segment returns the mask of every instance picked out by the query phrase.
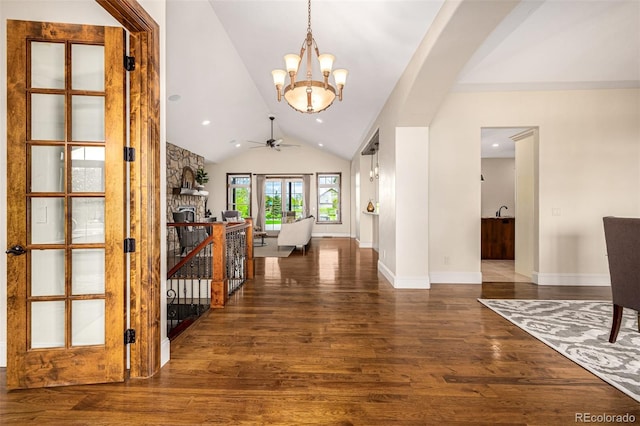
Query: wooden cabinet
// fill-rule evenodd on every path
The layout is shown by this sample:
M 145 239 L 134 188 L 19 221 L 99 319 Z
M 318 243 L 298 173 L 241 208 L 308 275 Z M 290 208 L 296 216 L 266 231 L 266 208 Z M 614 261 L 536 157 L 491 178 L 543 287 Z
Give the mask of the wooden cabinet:
M 515 218 L 483 218 L 481 226 L 481 259 L 503 259 L 514 260 L 515 234 Z

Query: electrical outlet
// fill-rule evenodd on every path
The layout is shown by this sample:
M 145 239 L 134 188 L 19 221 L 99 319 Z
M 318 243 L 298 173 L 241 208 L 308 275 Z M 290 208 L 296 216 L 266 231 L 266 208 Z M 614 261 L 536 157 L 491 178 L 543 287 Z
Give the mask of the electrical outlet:
M 552 216 L 561 216 L 561 209 L 559 208 L 552 208 Z

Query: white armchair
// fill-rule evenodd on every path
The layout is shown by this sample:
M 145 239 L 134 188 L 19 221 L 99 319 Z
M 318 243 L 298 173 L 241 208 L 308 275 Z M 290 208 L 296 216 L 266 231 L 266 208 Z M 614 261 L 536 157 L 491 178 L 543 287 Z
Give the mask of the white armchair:
M 292 223 L 283 223 L 277 238 L 277 246 L 302 246 L 303 252 L 305 251 L 306 246 L 309 242 L 311 238 L 312 230 L 315 218 L 311 216 Z

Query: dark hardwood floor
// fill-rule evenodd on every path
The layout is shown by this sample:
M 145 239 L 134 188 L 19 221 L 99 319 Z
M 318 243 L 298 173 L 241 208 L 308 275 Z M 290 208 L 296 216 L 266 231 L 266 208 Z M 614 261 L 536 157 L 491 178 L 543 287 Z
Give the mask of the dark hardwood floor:
M 264 424 L 295 425 L 307 424 L 346 425 L 534 424 L 539 425 L 574 424 L 576 413 L 607 414 L 632 414 L 640 421 L 640 404 L 479 304 L 476 298 L 610 299 L 609 289 L 593 287 L 540 287 L 527 283 L 485 283 L 481 285 L 433 285 L 430 290 L 395 290 L 376 272 L 377 254 L 371 249 L 358 249 L 352 239 L 313 239 L 305 256 L 298 249 L 288 258 L 264 258 L 256 260 L 257 276 L 234 295 L 227 307 L 209 312 L 172 343 L 171 360 L 155 377 L 147 380 L 132 380 L 123 384 L 81 386 L 6 392 L 5 371 L 1 371 L 0 420 L 2 424 L 201 424 L 247 425 Z

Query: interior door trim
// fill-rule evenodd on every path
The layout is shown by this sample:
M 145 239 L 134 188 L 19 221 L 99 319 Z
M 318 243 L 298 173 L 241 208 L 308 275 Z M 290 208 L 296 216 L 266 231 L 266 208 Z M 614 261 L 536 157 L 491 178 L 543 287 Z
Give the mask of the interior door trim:
M 160 86 L 159 74 L 160 60 L 159 26 L 136 0 L 95 0 L 130 33 L 130 56 L 135 57 L 135 69 L 130 72 L 130 146 L 137 150 L 136 161 L 130 163 L 130 237 L 136 239 L 136 252 L 130 254 L 130 327 L 136 330 L 136 343 L 130 345 L 130 378 L 149 378 L 159 371 L 161 358 L 160 289 L 160 168 Z

